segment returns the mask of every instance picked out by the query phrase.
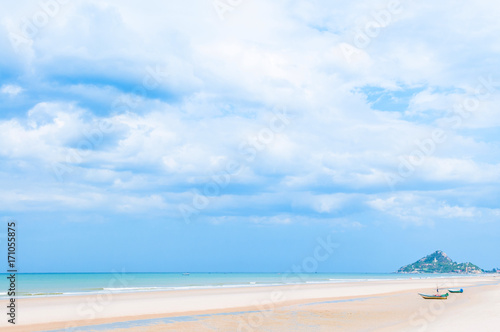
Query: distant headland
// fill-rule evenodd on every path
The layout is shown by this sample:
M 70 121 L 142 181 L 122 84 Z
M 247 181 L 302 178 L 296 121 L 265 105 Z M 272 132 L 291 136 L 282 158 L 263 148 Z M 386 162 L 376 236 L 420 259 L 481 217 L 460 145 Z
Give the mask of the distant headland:
M 442 251 L 439 250 L 429 255 L 428 255 L 413 263 L 402 267 L 396 273 L 459 273 L 463 274 L 467 273 L 471 274 L 475 274 L 491 272 L 496 272 L 499 270 L 486 271 L 469 262 L 465 263 L 459 263 L 455 262 Z

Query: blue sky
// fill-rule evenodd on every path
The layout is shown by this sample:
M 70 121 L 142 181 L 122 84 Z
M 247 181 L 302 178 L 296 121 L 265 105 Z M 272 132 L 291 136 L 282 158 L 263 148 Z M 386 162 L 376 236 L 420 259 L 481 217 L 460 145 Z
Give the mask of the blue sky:
M 318 263 L 317 272 L 390 272 L 438 249 L 458 261 L 471 261 L 486 269 L 499 267 L 500 185 L 500 84 L 497 9 L 490 1 L 457 5 L 450 1 L 428 4 L 405 1 L 242 1 L 232 7 L 221 1 L 78 1 L 52 1 L 1 4 L 0 22 L 0 219 L 16 219 L 19 225 L 19 263 L 23 272 L 167 271 L 285 271 L 311 257 L 320 240 L 329 237 L 338 245 L 327 260 Z

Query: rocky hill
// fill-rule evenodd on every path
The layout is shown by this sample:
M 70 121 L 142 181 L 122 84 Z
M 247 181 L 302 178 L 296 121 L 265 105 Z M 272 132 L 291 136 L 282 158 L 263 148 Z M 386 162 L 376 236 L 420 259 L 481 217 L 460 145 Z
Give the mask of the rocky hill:
M 419 260 L 414 263 L 401 267 L 398 271 L 398 273 L 475 273 L 475 274 L 484 272 L 481 268 L 471 263 L 456 263 L 451 259 L 443 252 L 439 250 Z

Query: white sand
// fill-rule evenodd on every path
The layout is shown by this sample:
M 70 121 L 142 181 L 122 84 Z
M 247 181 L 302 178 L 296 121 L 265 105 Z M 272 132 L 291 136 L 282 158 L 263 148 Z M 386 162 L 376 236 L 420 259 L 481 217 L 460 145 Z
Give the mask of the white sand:
M 420 279 L 389 281 L 385 280 L 358 282 L 265 287 L 253 287 L 116 294 L 109 293 L 101 295 L 48 297 L 18 300 L 18 321 L 13 331 L 34 331 L 97 324 L 107 322 L 126 321 L 157 317 L 176 316 L 201 313 L 230 312 L 246 310 L 255 310 L 265 312 L 266 322 L 275 327 L 270 330 L 280 331 L 280 325 L 275 323 L 281 320 L 286 325 L 288 315 L 302 313 L 317 317 L 317 323 L 313 318 L 308 326 L 318 326 L 315 330 L 322 331 L 321 326 L 336 327 L 341 330 L 344 325 L 350 331 L 350 326 L 355 330 L 367 324 L 372 326 L 377 319 L 387 330 L 430 331 L 451 331 L 450 327 L 455 326 L 458 332 L 464 327 L 474 327 L 482 324 L 483 331 L 497 323 L 500 316 L 500 290 L 498 286 L 500 278 L 491 276 L 479 276 L 448 279 Z M 433 292 L 437 283 L 444 288 L 465 288 L 465 293 L 452 296 L 441 305 L 418 298 L 417 292 Z M 374 297 L 368 300 L 345 303 L 325 304 L 302 306 L 298 304 L 356 297 Z M 342 313 L 349 307 L 352 317 L 347 316 L 337 321 L 330 316 L 333 312 Z M 226 317 L 219 330 L 236 330 L 233 322 Z M 0 330 L 8 326 L 5 318 L 0 323 Z M 207 317 L 217 326 L 218 317 Z M 370 315 L 386 308 L 383 315 Z M 260 326 L 246 326 L 258 332 Z M 186 327 L 178 330 L 190 331 L 189 323 Z M 234 318 L 234 320 L 245 318 L 244 314 Z M 365 320 L 355 316 L 359 314 L 365 315 Z M 419 312 L 427 310 L 427 315 Z

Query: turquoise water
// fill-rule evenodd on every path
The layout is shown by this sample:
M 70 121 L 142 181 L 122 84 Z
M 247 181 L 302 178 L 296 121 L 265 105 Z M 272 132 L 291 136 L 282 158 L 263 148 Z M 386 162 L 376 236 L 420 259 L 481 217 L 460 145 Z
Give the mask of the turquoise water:
M 360 281 L 386 279 L 386 280 L 397 279 L 446 277 L 451 275 L 445 274 L 434 274 L 430 275 L 416 274 L 338 274 L 319 273 L 309 274 L 265 273 L 192 273 L 188 274 L 178 273 L 117 273 L 58 273 L 36 274 L 16 274 L 17 281 L 16 292 L 18 297 L 55 296 L 92 294 L 92 293 L 162 291 L 185 289 L 233 287 L 254 287 L 270 285 L 300 284 L 309 283 L 333 283 L 351 281 Z M 0 298 L 6 298 L 8 286 L 7 274 L 0 274 Z

